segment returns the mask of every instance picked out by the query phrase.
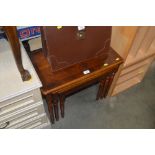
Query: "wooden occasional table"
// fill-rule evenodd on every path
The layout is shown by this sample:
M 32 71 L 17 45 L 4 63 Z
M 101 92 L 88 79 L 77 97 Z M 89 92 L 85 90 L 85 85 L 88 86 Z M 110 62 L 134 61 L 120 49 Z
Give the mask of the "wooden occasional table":
M 99 83 L 99 88 L 98 90 L 96 100 L 101 99 L 107 95 L 109 89 L 115 74 L 117 71 L 119 66 L 123 61 L 121 57 L 111 48 L 110 47 L 108 56 L 104 61 L 100 58 L 94 60 L 90 60 L 84 63 L 80 63 L 59 71 L 52 73 L 50 65 L 47 60 L 44 56 L 42 50 L 42 49 L 36 51 L 31 53 L 30 57 L 35 68 L 42 82 L 43 86 L 41 90 L 43 95 L 45 96 L 47 102 L 51 120 L 52 124 L 56 120 L 54 119 L 59 120 L 59 113 L 58 102 L 60 106 L 61 117 L 64 117 L 65 105 L 64 107 L 65 97 L 68 95 L 79 90 L 95 83 Z M 85 74 L 84 75 L 84 70 L 91 73 Z

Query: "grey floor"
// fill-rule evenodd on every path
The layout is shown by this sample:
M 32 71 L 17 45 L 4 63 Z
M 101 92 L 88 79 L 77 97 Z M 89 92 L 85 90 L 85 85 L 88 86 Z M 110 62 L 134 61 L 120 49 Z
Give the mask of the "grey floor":
M 97 84 L 73 95 L 67 98 L 65 104 L 65 118 L 60 118 L 60 120 L 54 124 L 50 125 L 52 129 L 108 129 L 123 128 L 121 129 L 128 128 L 155 128 L 155 63 L 153 63 L 143 81 L 139 84 L 125 91 L 114 97 L 109 98 L 97 101 L 95 100 L 97 89 Z

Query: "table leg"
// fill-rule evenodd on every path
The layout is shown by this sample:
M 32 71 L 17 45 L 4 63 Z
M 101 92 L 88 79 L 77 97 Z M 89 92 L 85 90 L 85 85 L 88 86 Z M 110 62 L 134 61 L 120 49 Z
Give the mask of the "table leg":
M 98 92 L 97 96 L 98 94 L 97 99 L 101 99 L 103 95 L 104 90 L 104 86 L 106 83 L 106 79 L 104 79 L 100 81 L 100 83 Z
M 64 95 L 60 95 L 60 105 L 61 117 L 64 118 L 64 113 L 65 105 L 64 104 L 65 100 L 65 96 Z
M 51 123 L 54 124 L 54 109 L 53 108 L 54 106 L 52 102 L 52 96 L 51 95 L 47 95 L 46 97 L 46 101 L 48 106 L 48 109 L 50 116 Z
M 105 80 L 102 80 L 101 82 L 100 80 L 99 87 L 97 94 L 96 100 L 100 99 L 102 95 L 103 90 L 105 82 Z
M 56 121 L 60 120 L 59 119 L 59 115 L 58 106 L 58 95 L 52 95 L 52 100 L 54 107 L 54 112 Z
M 108 93 L 109 90 L 114 78 L 115 74 L 115 72 L 113 72 L 109 78 L 107 89 L 105 90 L 104 97 L 106 97 Z
M 31 52 L 29 43 L 27 42 L 30 40 L 24 40 L 26 41 L 22 41 L 24 47 L 27 52 Z
M 102 89 L 101 98 L 102 100 L 104 96 L 105 98 L 105 94 L 109 81 L 109 76 L 107 76 L 105 80 L 105 83 Z
M 4 26 L 4 31 L 5 31 L 10 44 L 12 49 L 15 60 L 19 71 L 21 75 L 23 81 L 27 81 L 31 79 L 31 77 L 30 73 L 26 70 L 24 68 L 22 63 L 21 52 L 20 45 L 17 33 L 16 26 Z
M 101 98 L 101 100 L 104 96 L 104 99 L 107 95 L 110 87 L 112 83 L 113 79 L 115 75 L 114 71 L 110 76 L 107 76 L 105 82 L 102 93 Z

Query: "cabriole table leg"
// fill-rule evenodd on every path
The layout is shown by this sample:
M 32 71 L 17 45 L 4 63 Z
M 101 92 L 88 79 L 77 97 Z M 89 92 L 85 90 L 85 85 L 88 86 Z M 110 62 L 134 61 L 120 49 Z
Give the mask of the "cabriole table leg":
M 31 77 L 30 73 L 26 70 L 24 68 L 22 63 L 21 52 L 20 45 L 17 33 L 16 26 L 4 26 L 4 28 L 3 28 L 7 36 L 12 49 L 15 60 L 19 71 L 21 75 L 23 81 L 27 81 L 31 79 Z

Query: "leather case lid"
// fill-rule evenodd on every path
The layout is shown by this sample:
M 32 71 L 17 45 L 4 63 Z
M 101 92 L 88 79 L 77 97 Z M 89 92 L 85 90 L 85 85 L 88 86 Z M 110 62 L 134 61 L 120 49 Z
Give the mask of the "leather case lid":
M 42 35 L 43 49 L 44 53 L 48 60 L 51 65 L 52 71 L 56 71 L 70 66 L 74 64 L 82 62 L 86 60 L 95 58 L 96 57 L 104 57 L 106 58 L 108 53 L 107 52 L 110 46 L 111 36 L 111 32 L 112 28 L 109 26 L 86 26 L 84 30 L 80 31 L 79 31 L 77 26 L 65 26 L 59 29 L 55 26 L 46 26 L 41 28 Z

